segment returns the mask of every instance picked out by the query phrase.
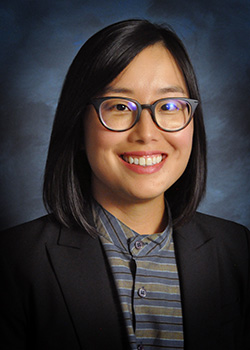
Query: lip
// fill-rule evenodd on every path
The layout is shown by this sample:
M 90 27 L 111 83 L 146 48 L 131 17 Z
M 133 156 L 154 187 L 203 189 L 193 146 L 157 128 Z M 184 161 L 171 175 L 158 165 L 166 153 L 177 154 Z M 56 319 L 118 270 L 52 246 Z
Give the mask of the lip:
M 120 155 L 120 159 L 125 166 L 129 169 L 138 174 L 152 174 L 158 172 L 163 166 L 168 156 L 169 155 L 165 153 L 160 151 L 134 151 L 130 152 L 126 152 Z M 153 166 L 144 166 L 133 164 L 127 162 L 122 158 L 125 156 L 130 157 L 128 156 L 137 157 L 150 157 L 154 155 L 162 155 L 163 157 L 162 161 L 160 163 L 152 165 Z

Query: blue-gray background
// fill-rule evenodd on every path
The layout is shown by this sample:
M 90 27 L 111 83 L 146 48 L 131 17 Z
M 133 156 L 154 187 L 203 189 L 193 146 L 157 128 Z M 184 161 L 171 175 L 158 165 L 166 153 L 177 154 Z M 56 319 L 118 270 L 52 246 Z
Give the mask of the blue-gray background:
M 64 77 L 70 63 L 80 47 L 88 37 L 101 28 L 111 23 L 128 18 L 146 18 L 154 22 L 170 24 L 185 43 L 194 65 L 197 74 L 201 92 L 208 138 L 208 164 L 209 168 L 207 194 L 199 209 L 203 212 L 237 221 L 250 227 L 250 202 L 249 198 L 250 156 L 250 115 L 250 0 L 203 0 L 199 1 L 191 0 L 144 0 L 117 1 L 79 0 L 2 0 L 0 15 L 1 36 L 0 41 L 1 48 L 0 57 L 1 168 L 0 176 L 1 190 L 1 227 L 8 227 L 37 217 L 45 213 L 42 202 L 42 180 L 53 116 Z

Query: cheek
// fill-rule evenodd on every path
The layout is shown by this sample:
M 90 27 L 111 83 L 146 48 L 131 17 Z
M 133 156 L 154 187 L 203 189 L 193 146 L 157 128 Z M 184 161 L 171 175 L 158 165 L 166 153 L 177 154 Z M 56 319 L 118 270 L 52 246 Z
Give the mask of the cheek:
M 168 135 L 168 141 L 171 145 L 178 155 L 180 157 L 189 158 L 189 157 L 191 153 L 193 141 L 193 122 L 191 122 L 186 128 L 178 132 L 174 133 Z
M 179 146 L 183 153 L 184 153 L 189 157 L 191 153 L 193 142 L 193 131 L 192 133 L 190 132 L 191 133 L 186 133 L 182 136 L 184 137 L 180 139 L 180 146 Z
M 118 136 L 119 138 L 119 134 L 108 130 L 103 127 L 94 113 L 90 113 L 86 117 L 84 124 L 84 146 L 91 168 L 94 173 L 100 168 L 105 168 L 109 166 L 113 161 L 116 148 L 119 143 Z
M 83 124 L 84 130 L 84 145 L 87 155 L 90 154 L 94 154 L 105 145 L 105 140 L 103 140 L 102 134 L 102 126 L 99 121 L 96 115 L 96 113 L 92 108 L 86 113 Z
M 119 142 L 115 136 L 111 131 L 101 130 L 100 131 L 99 127 L 92 128 L 94 129 L 87 128 L 85 135 L 85 149 L 87 154 L 92 154 L 96 157 L 102 156 L 109 155 L 109 153 L 115 153 L 116 146 Z

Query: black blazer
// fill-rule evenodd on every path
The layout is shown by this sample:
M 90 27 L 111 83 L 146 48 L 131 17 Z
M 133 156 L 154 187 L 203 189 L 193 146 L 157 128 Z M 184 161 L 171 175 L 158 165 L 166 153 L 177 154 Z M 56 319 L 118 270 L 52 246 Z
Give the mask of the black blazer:
M 0 349 L 11 350 L 27 349 L 32 350 L 62 350 L 129 349 L 126 329 L 113 278 L 102 246 L 98 238 L 94 239 L 83 230 L 74 230 L 61 227 L 50 215 L 3 232 L 0 236 L 0 275 L 1 279 L 0 294 Z M 183 313 L 185 350 L 250 350 L 249 242 L 249 230 L 235 223 L 197 213 L 191 222 L 174 233 L 177 263 L 179 272 Z

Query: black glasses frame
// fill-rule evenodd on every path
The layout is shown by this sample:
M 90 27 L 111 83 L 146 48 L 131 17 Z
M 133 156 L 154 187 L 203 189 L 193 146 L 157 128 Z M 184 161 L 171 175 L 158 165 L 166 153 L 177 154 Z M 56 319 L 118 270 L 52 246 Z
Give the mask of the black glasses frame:
M 89 104 L 93 105 L 98 115 L 98 117 L 102 125 L 107 129 L 111 131 L 117 132 L 121 132 L 129 130 L 139 121 L 141 114 L 143 109 L 150 109 L 152 119 L 159 129 L 168 132 L 176 132 L 181 130 L 185 128 L 189 124 L 193 117 L 195 110 L 198 105 L 199 101 L 194 99 L 178 97 L 166 98 L 160 99 L 156 101 L 152 104 L 141 104 L 137 101 L 129 98 L 117 96 L 109 96 L 107 97 L 93 98 Z M 100 110 L 101 104 L 105 101 L 111 99 L 121 99 L 125 100 L 130 101 L 136 104 L 137 108 L 137 114 L 134 122 L 129 128 L 118 130 L 113 129 L 106 125 L 101 115 Z M 162 128 L 158 123 L 155 116 L 155 110 L 157 103 L 164 100 L 178 100 L 186 102 L 189 106 L 191 111 L 190 115 L 185 125 L 178 129 L 172 130 Z

